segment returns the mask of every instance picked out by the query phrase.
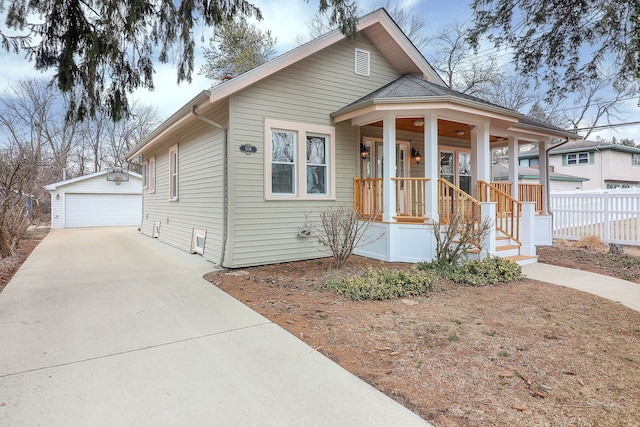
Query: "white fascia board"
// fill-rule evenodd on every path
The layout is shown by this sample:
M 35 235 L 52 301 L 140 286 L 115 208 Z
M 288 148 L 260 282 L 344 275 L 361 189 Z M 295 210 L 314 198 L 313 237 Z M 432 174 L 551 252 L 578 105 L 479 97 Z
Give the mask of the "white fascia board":
M 126 155 L 126 160 L 130 161 L 145 151 L 158 143 L 163 135 L 174 129 L 192 116 L 192 108 L 194 105 L 198 107 L 209 105 L 209 90 L 203 90 L 179 109 L 160 125 Z
M 336 29 L 293 49 L 259 66 L 210 89 L 210 98 L 211 102 L 217 101 L 233 94 L 326 48 L 346 38 L 339 30 Z M 447 86 L 422 55 L 401 31 L 384 10 L 380 9 L 360 18 L 357 26 L 358 32 L 377 23 L 382 25 L 393 40 L 414 62 L 426 77 L 430 77 L 429 81 Z
M 487 106 L 481 103 L 455 97 L 443 96 L 434 97 L 375 99 L 343 109 L 331 115 L 335 123 L 355 118 L 373 111 L 401 111 L 405 114 L 418 114 L 436 110 L 448 110 L 460 114 L 469 114 L 476 117 L 471 123 L 477 122 L 479 117 L 487 119 L 493 119 L 516 124 L 523 115 L 498 107 Z

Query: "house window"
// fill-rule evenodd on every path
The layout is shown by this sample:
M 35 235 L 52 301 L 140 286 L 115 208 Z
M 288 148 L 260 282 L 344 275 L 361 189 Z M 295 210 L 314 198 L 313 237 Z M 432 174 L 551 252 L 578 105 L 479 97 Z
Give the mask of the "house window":
M 142 175 L 143 185 L 143 189 L 147 189 L 149 184 L 149 160 L 145 160 L 143 163 L 142 169 L 143 171 Z
M 170 149 L 169 154 L 169 160 L 170 166 L 169 170 L 170 178 L 170 197 L 169 197 L 172 202 L 178 199 L 178 186 L 179 182 L 178 178 L 179 169 L 178 171 L 179 161 L 178 163 L 179 158 L 178 145 L 176 144 Z
M 307 190 L 307 194 L 317 194 L 326 195 L 328 178 L 327 159 L 328 137 L 325 135 L 320 135 L 308 134 L 306 138 L 306 146 Z
M 296 160 L 297 133 L 292 131 L 282 130 L 271 130 L 271 136 L 272 148 L 271 146 L 272 174 L 271 178 L 272 184 L 272 193 L 277 194 L 288 194 L 292 195 L 296 194 L 296 189 L 295 185 L 296 179 Z
M 148 192 L 153 193 L 155 192 L 155 186 L 156 182 L 155 175 L 156 177 L 155 168 L 155 157 L 151 157 L 148 161 L 147 170 L 146 169 L 147 177 L 147 184 Z
M 569 165 L 575 165 L 588 164 L 593 163 L 590 159 L 590 153 L 586 152 L 581 152 L 579 153 L 571 153 L 566 155 L 566 164 Z
M 639 153 L 635 153 L 633 154 L 632 155 L 632 165 L 635 166 L 640 166 L 640 155 Z
M 335 163 L 335 131 L 333 127 L 327 126 L 321 126 L 267 119 L 265 123 L 265 153 L 269 153 L 265 158 L 265 198 L 270 199 L 294 198 L 299 199 L 328 198 L 335 198 L 335 172 L 332 167 Z
M 365 76 L 370 76 L 370 52 L 360 49 L 355 48 L 355 74 Z

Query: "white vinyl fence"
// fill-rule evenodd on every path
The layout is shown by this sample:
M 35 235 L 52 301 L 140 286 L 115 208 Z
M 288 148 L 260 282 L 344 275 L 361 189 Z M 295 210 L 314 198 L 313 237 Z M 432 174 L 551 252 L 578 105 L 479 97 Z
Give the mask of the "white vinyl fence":
M 550 201 L 551 210 L 553 215 L 553 237 L 571 240 L 577 240 L 588 235 L 593 235 L 597 236 L 606 243 L 618 243 L 632 245 L 640 245 L 640 189 L 632 189 L 630 190 L 602 190 L 591 192 L 584 191 L 572 192 L 555 192 L 551 194 Z

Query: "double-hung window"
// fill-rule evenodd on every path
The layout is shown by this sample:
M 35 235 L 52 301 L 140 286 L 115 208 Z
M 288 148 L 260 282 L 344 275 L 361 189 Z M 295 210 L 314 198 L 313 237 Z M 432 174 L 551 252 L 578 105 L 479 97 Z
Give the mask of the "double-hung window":
M 632 156 L 632 165 L 635 166 L 640 166 L 640 154 L 638 153 L 633 153 Z
M 588 164 L 592 163 L 589 152 L 581 152 L 579 153 L 571 153 L 566 155 L 566 164 L 569 165 L 577 165 Z
M 148 189 L 149 183 L 149 160 L 147 159 L 148 160 L 144 160 L 142 168 L 143 172 L 142 175 L 142 179 L 143 189 Z
M 148 161 L 148 168 L 147 172 L 148 182 L 147 184 L 148 192 L 153 193 L 155 192 L 156 178 L 155 156 L 151 157 Z
M 178 178 L 179 166 L 179 155 L 178 146 L 176 143 L 169 151 L 169 175 L 170 180 L 169 187 L 169 200 L 174 201 L 178 200 L 178 186 L 179 182 Z
M 266 119 L 265 126 L 265 198 L 273 200 L 280 199 L 313 199 L 318 198 L 331 199 L 335 198 L 335 173 L 333 169 L 335 164 L 335 132 L 333 127 Z

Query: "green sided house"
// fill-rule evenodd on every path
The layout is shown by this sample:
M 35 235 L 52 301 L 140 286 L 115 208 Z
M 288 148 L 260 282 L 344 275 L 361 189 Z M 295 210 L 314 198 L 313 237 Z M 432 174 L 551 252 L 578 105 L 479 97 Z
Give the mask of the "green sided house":
M 232 268 L 320 257 L 317 242 L 303 234 L 309 215 L 334 206 L 348 207 L 376 221 L 368 231 L 384 236 L 373 243 L 358 249 L 357 253 L 383 260 L 412 262 L 432 259 L 435 248 L 430 224 L 434 221 L 446 222 L 454 213 L 492 218 L 495 227 L 482 246 L 483 253 L 535 260 L 535 245 L 551 243 L 551 218 L 546 214 L 545 165 L 541 165 L 541 184 L 532 188 L 496 186 L 491 181 L 491 149 L 509 146 L 509 180 L 517 183 L 518 144 L 537 142 L 543 147 L 552 140 L 574 139 L 576 135 L 528 118 L 519 113 L 452 90 L 443 81 L 382 8 L 359 19 L 359 37 L 349 41 L 337 30 L 326 34 L 252 70 L 196 95 L 129 153 L 128 160 L 142 156 L 144 166 L 142 232 L 181 249 L 200 254 L 220 266 Z

